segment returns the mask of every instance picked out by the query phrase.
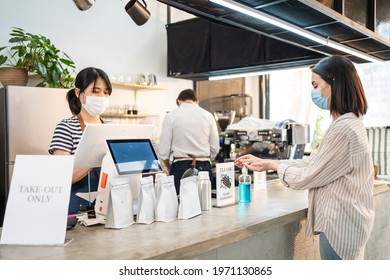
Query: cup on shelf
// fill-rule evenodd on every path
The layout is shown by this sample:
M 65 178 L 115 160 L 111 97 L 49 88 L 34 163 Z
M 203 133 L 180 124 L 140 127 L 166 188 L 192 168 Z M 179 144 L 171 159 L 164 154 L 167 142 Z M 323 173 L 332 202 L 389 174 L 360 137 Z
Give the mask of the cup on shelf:
M 125 79 L 124 75 L 118 75 L 117 80 L 117 82 L 122 83 L 126 80 Z
M 130 83 L 128 84 L 132 83 L 132 79 L 131 75 L 127 75 L 125 78 L 125 83 Z
M 131 104 L 127 104 L 126 106 L 125 104 L 125 114 L 130 114 L 128 115 L 132 114 L 132 105 Z
M 138 106 L 134 104 L 132 107 L 132 113 L 133 115 L 137 115 L 138 113 Z
M 151 73 L 150 75 L 149 73 L 148 80 L 148 85 L 152 87 L 156 86 L 157 84 L 157 80 L 155 74 Z
M 144 73 L 140 73 L 139 75 L 138 73 L 137 84 L 143 85 L 147 85 L 149 83 L 146 81 L 146 77 Z
M 116 82 L 117 80 L 117 75 L 114 73 L 110 73 L 109 76 L 110 81 L 112 82 Z

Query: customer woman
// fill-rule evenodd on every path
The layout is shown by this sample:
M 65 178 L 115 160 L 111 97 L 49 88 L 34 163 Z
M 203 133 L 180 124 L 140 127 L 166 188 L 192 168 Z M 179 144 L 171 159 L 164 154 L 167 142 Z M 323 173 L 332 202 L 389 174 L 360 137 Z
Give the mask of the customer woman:
M 322 109 L 328 109 L 332 118 L 332 123 L 324 135 L 323 139 L 317 151 L 313 152 L 310 157 L 300 160 L 282 161 L 261 159 L 249 154 L 236 159 L 235 164 L 241 168 L 245 166 L 249 169 L 255 171 L 273 170 L 277 171 L 280 181 L 286 186 L 298 190 L 308 189 L 309 197 L 306 235 L 319 234 L 321 259 L 363 259 L 365 246 L 370 236 L 374 219 L 373 192 L 373 164 L 363 122 L 363 116 L 367 111 L 367 103 L 362 85 L 356 69 L 349 59 L 339 56 L 333 56 L 322 59 L 312 70 L 312 81 L 313 89 L 311 93 L 313 102 Z
M 73 116 L 63 120 L 56 126 L 49 150 L 49 153 L 55 155 L 67 155 L 74 154 L 77 148 L 84 129 L 87 124 L 101 124 L 105 121 L 99 116 L 105 111 L 109 105 L 109 97 L 112 91 L 112 87 L 109 79 L 107 75 L 103 70 L 93 67 L 89 67 L 79 72 L 75 80 L 75 88 L 69 90 L 66 97 L 69 105 L 70 110 Z M 93 205 L 88 201 L 76 196 L 76 192 L 85 193 L 96 191 L 98 186 L 100 172 L 100 168 L 76 168 L 73 173 L 71 194 L 68 214 L 73 214 L 90 209 Z

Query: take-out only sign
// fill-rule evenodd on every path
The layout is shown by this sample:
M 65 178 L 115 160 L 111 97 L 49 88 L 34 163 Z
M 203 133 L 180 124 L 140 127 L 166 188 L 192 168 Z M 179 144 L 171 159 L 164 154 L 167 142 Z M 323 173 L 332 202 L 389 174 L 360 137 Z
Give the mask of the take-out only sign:
M 7 203 L 0 243 L 14 245 L 63 245 L 65 240 L 67 221 L 67 216 L 70 194 L 73 170 L 74 156 L 36 155 L 17 155 Z

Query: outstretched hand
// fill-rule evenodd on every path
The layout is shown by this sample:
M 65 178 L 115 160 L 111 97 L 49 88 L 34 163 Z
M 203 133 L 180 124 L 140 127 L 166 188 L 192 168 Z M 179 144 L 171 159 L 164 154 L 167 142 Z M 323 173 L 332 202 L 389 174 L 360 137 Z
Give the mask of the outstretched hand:
M 256 157 L 251 154 L 247 154 L 240 157 L 235 160 L 235 165 L 240 168 L 242 168 L 246 165 L 250 165 L 257 162 L 260 162 L 261 160 L 260 158 Z
M 240 168 L 243 168 L 244 166 L 248 169 L 254 171 L 263 171 L 272 170 L 277 171 L 277 169 L 280 163 L 276 160 L 262 159 L 254 156 L 250 154 L 239 157 L 235 161 L 235 165 Z

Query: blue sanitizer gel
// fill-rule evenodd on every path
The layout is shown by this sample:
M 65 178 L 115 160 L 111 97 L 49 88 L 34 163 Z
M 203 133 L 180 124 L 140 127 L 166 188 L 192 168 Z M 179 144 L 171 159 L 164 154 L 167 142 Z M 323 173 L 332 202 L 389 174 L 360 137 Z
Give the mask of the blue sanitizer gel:
M 247 203 L 251 202 L 251 184 L 249 183 L 239 183 L 238 189 L 239 195 L 239 203 Z
M 239 176 L 238 195 L 238 199 L 239 203 L 247 203 L 251 202 L 251 176 L 247 174 L 248 170 L 244 167 L 242 170 L 242 175 Z

